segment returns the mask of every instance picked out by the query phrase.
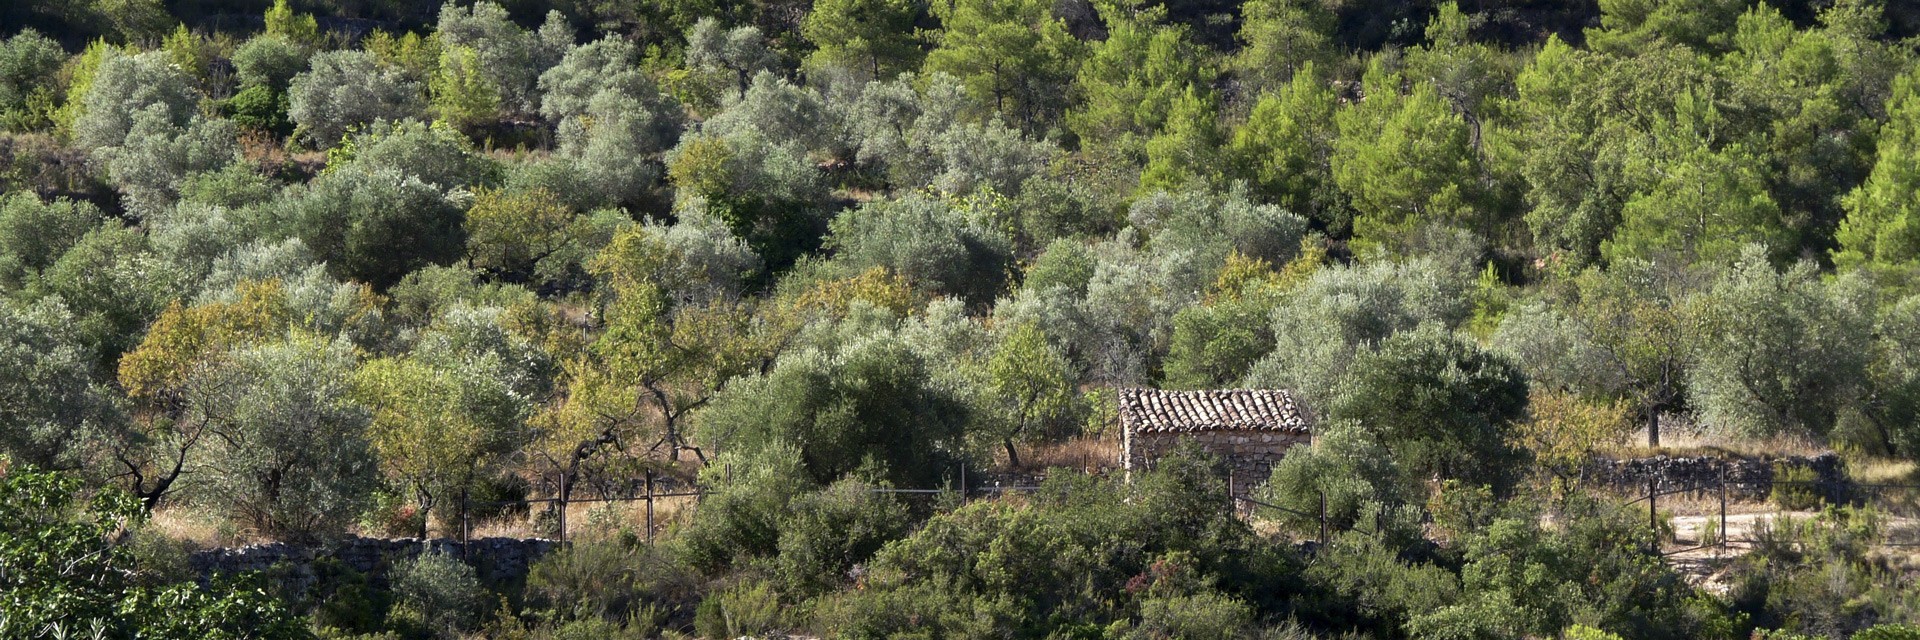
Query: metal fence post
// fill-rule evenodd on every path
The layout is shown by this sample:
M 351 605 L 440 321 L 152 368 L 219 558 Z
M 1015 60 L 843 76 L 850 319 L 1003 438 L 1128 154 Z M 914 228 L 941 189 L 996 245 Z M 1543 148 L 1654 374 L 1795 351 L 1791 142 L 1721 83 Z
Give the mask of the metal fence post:
M 648 471 L 645 478 L 646 488 L 646 542 L 651 546 L 654 541 L 654 475 L 652 471 Z
M 1656 504 L 1657 500 L 1657 478 L 1653 475 L 1649 473 L 1648 480 L 1648 484 L 1649 492 L 1648 496 L 1649 512 L 1649 521 L 1650 529 L 1653 533 L 1655 537 L 1655 546 L 1658 550 L 1659 541 L 1658 537 L 1659 533 L 1658 528 L 1657 508 Z
M 1319 492 L 1320 514 L 1320 522 L 1319 541 L 1322 546 L 1328 543 L 1328 508 L 1326 494 L 1324 489 Z
M 561 472 L 558 481 L 559 486 L 558 515 L 558 538 L 560 542 L 565 543 L 567 535 L 567 522 L 568 500 L 567 488 L 568 482 L 567 474 Z
M 1728 527 L 1727 510 L 1727 494 L 1726 465 L 1723 461 L 1720 470 L 1719 504 L 1720 510 L 1720 527 L 1718 545 L 1723 552 L 1729 548 L 1728 543 L 1730 536 L 1730 531 Z

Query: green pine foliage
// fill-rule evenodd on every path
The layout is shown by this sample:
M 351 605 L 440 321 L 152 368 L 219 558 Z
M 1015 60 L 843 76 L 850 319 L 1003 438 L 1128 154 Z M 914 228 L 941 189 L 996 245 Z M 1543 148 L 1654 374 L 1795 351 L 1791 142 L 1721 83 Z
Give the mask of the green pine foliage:
M 0 636 L 40 638 L 615 638 L 772 636 L 870 638 L 1907 638 L 1920 618 L 1912 570 L 1884 545 L 1905 529 L 1884 492 L 1776 487 L 1772 505 L 1808 513 L 1707 535 L 1747 543 L 1673 559 L 1678 531 L 1579 472 L 1593 456 L 1825 447 L 1861 473 L 1895 477 L 1920 455 L 1920 90 L 1912 2 L 1683 0 L 1512 3 L 1366 0 L 871 0 L 90 1 L 0 3 Z M 1124 470 L 1118 400 L 1132 389 L 1286 389 L 1313 422 L 1313 440 L 1255 472 L 1194 447 Z M 568 535 L 518 580 L 436 550 L 358 572 L 334 559 L 203 581 L 187 549 L 265 540 L 323 547 L 350 535 L 456 535 Z

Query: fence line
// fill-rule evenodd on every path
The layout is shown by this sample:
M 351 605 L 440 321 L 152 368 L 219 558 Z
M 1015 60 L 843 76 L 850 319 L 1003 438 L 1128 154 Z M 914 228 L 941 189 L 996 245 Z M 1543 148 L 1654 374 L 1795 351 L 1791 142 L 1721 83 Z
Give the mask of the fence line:
M 1645 501 L 1648 512 L 1648 527 L 1656 533 L 1655 555 L 1667 557 L 1708 549 L 1729 549 L 1736 542 L 1730 534 L 1728 509 L 1730 487 L 1761 487 L 1770 493 L 1779 486 L 1798 486 L 1822 488 L 1822 501 L 1844 489 L 1848 491 L 1920 490 L 1920 484 L 1867 483 L 1827 480 L 1737 480 L 1728 478 L 1723 468 L 1718 479 L 1705 485 L 1696 481 L 1685 486 L 1661 488 L 1659 475 L 1649 475 L 1646 490 L 1624 504 L 1631 506 Z M 655 528 L 655 504 L 658 500 L 682 498 L 702 499 L 714 491 L 696 484 L 689 490 L 655 491 L 656 477 L 649 472 L 640 483 L 645 491 L 621 496 L 553 497 L 498 501 L 473 501 L 464 496 L 461 505 L 463 543 L 471 540 L 470 510 L 477 506 L 561 505 L 556 511 L 558 541 L 565 542 L 568 537 L 566 507 L 573 504 L 624 503 L 643 502 L 645 506 L 646 541 L 653 544 Z M 1697 495 L 1709 491 L 1715 492 L 1718 504 L 1718 539 L 1671 551 L 1660 549 L 1657 537 L 1661 522 L 1659 509 L 1661 498 L 1676 495 Z M 1235 492 L 1234 477 L 1229 473 L 1229 510 L 1237 517 L 1251 517 L 1257 509 L 1268 509 L 1305 519 L 1318 525 L 1315 543 L 1324 545 L 1330 540 L 1331 522 L 1326 493 L 1322 490 L 1318 496 L 1318 513 L 1278 505 Z M 1000 495 L 1010 492 L 1032 492 L 1040 487 L 1035 485 L 968 486 L 966 469 L 962 466 L 957 473 L 958 484 L 939 488 L 902 488 L 872 487 L 866 490 L 872 494 L 901 495 L 957 495 L 963 501 L 974 495 Z M 1920 542 L 1901 542 L 1877 540 L 1867 544 L 1884 547 L 1920 547 Z M 1083 466 L 1082 473 L 1103 475 Z M 557 484 L 563 491 L 568 485 L 563 479 Z M 730 481 L 732 474 L 729 466 L 724 472 Z M 1757 541 L 1750 539 L 1744 542 L 1750 546 Z M 1859 498 L 1844 502 L 1866 502 Z

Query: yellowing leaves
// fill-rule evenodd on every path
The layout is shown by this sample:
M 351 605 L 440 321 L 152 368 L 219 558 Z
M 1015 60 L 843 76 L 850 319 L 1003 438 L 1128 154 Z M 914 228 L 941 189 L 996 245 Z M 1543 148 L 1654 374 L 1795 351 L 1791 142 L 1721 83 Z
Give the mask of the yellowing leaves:
M 236 346 L 278 336 L 288 328 L 291 320 L 286 293 L 278 280 L 262 282 L 245 282 L 237 287 L 238 300 L 230 303 L 213 303 L 189 307 L 176 302 L 169 306 L 153 324 L 141 344 L 122 358 L 119 368 L 120 381 L 135 398 L 153 399 L 183 386 L 191 375 Z

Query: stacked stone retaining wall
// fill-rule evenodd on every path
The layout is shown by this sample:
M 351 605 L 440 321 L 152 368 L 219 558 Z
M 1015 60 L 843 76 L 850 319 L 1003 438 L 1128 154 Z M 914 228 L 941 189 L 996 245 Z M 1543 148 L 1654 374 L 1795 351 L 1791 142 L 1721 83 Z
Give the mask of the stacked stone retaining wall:
M 1727 482 L 1728 498 L 1738 500 L 1766 500 L 1771 492 L 1777 464 L 1813 469 L 1815 476 L 1815 492 L 1834 498 L 1845 497 L 1850 484 L 1843 459 L 1830 452 L 1814 456 L 1749 457 L 1695 456 L 1659 456 L 1631 459 L 1596 458 L 1583 467 L 1581 479 L 1586 486 L 1606 488 L 1624 495 L 1646 495 L 1650 482 L 1662 492 L 1685 491 L 1701 497 L 1717 496 L 1723 472 Z
M 316 563 L 328 559 L 366 576 L 376 585 L 385 585 L 390 569 L 403 561 L 414 558 L 425 552 L 443 553 L 467 562 L 483 582 L 496 585 L 511 584 L 524 580 L 531 564 L 553 550 L 560 543 L 544 539 L 484 538 L 464 543 L 449 539 L 386 539 L 354 537 L 326 544 L 313 546 L 274 543 L 200 551 L 189 555 L 189 567 L 204 582 L 216 575 L 262 571 L 286 593 L 295 595 L 304 594 L 317 580 Z

